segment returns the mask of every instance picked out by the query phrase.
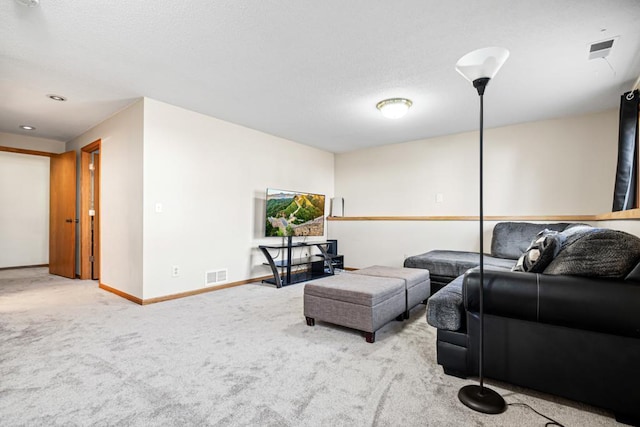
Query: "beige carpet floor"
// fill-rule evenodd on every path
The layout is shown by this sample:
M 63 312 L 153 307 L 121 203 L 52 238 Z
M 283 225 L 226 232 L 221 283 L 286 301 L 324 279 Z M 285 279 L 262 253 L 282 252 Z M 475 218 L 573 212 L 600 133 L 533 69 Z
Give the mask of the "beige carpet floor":
M 302 313 L 303 284 L 279 289 L 258 283 L 142 307 L 99 289 L 96 282 L 65 279 L 48 275 L 46 268 L 0 270 L 0 426 L 113 426 L 544 426 L 546 420 L 525 407 L 512 406 L 500 416 L 475 413 L 458 402 L 457 391 L 467 381 L 445 375 L 435 361 L 435 330 L 426 324 L 424 305 L 413 310 L 409 321 L 389 323 L 378 332 L 376 344 L 368 344 L 358 332 L 324 323 L 308 328 Z M 567 426 L 616 426 L 611 414 L 581 404 L 489 381 L 509 402 L 524 402 Z

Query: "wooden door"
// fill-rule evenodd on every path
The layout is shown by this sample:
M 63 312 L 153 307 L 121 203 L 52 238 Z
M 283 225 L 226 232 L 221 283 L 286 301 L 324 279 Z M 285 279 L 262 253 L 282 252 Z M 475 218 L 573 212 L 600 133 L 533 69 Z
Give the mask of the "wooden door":
M 76 223 L 76 155 L 75 150 L 51 157 L 50 166 L 50 219 L 49 242 L 49 273 L 75 279 Z
M 93 155 L 94 175 L 93 186 L 93 207 L 94 211 L 92 233 L 93 238 L 92 243 L 92 254 L 93 258 L 92 273 L 92 279 L 97 281 L 100 277 L 100 154 L 96 151 Z

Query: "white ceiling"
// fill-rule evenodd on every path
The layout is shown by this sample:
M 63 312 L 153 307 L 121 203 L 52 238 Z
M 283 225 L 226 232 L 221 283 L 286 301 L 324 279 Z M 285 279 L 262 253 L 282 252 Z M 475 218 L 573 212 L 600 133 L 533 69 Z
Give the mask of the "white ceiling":
M 461 1 L 423 0 L 200 0 L 106 1 L 40 0 L 40 7 L 28 8 L 13 0 L 0 0 L 0 132 L 23 133 L 17 126 L 28 123 L 38 128 L 27 135 L 66 141 L 74 138 L 140 97 L 145 96 L 336 153 L 477 129 L 478 104 L 476 90 L 453 69 L 458 58 L 479 47 L 503 46 L 512 54 L 485 93 L 485 126 L 491 127 L 592 112 L 618 107 L 620 94 L 631 89 L 640 74 L 640 0 L 471 0 Z M 375 108 L 377 102 L 388 97 L 408 97 L 414 104 L 408 115 L 396 121 L 383 118 Z M 587 60 L 589 44 L 619 35 L 607 60 Z M 65 103 L 50 101 L 45 94 L 60 94 L 69 98 Z

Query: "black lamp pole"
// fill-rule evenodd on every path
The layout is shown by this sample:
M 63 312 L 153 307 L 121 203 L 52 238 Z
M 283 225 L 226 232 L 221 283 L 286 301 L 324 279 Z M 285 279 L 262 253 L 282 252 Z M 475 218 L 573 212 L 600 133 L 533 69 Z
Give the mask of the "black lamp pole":
M 484 277 L 483 246 L 483 146 L 483 97 L 486 86 L 490 79 L 488 78 L 479 78 L 473 81 L 473 85 L 477 90 L 480 100 L 480 120 L 479 145 L 480 149 L 479 156 L 480 185 L 479 194 L 479 202 L 480 206 L 479 213 L 480 249 L 479 253 L 480 257 L 479 322 L 480 329 L 479 342 L 479 385 L 469 385 L 462 387 L 459 391 L 458 396 L 461 402 L 470 408 L 479 412 L 490 414 L 497 414 L 503 412 L 506 408 L 506 404 L 501 395 L 491 389 L 484 387 L 483 365 L 484 347 L 484 324 L 483 299 Z

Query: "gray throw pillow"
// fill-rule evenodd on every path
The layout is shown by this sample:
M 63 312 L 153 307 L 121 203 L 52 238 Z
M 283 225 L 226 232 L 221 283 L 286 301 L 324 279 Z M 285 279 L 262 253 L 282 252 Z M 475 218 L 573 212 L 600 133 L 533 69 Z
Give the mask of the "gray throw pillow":
M 539 273 L 544 271 L 558 253 L 562 245 L 562 235 L 556 231 L 546 229 L 538 233 L 536 237 L 523 254 L 519 258 L 516 264 L 512 269 L 512 271 Z
M 585 228 L 578 230 L 572 230 L 571 236 L 566 236 L 565 243 L 557 255 L 544 271 L 545 274 L 560 275 L 569 275 L 616 278 L 624 279 L 640 261 L 640 238 L 621 231 L 599 228 Z

